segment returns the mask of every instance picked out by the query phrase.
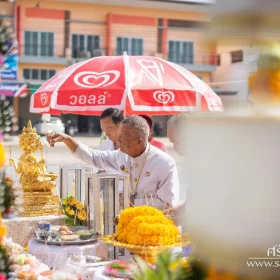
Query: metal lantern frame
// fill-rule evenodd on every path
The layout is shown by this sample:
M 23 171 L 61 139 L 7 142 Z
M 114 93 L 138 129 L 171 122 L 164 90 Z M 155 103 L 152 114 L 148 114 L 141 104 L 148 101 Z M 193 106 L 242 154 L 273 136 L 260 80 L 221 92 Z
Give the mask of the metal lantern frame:
M 83 201 L 85 198 L 85 181 L 86 179 L 85 174 L 88 173 L 93 173 L 95 168 L 91 166 L 77 165 L 60 165 L 59 167 L 60 181 L 60 186 L 59 193 L 61 198 L 65 198 L 64 197 L 69 194 L 68 189 L 69 183 L 72 185 L 73 182 L 69 182 L 68 178 L 69 174 L 69 171 L 74 171 L 75 173 L 75 198 L 80 201 Z
M 117 174 L 109 174 L 103 173 L 99 174 L 87 173 L 85 175 L 85 180 L 86 184 L 85 188 L 86 194 L 85 204 L 87 209 L 89 226 L 92 227 L 103 235 L 107 235 L 115 233 L 116 229 L 116 226 L 114 222 L 115 219 L 119 214 L 122 207 L 124 209 L 130 207 L 130 191 L 129 176 L 121 176 Z M 113 251 L 109 253 L 109 258 L 120 259 L 120 252 L 119 248 L 115 247 Z M 120 190 L 120 181 L 123 181 L 123 188 L 124 189 Z M 125 251 L 124 257 L 129 257 L 129 253 Z M 103 181 L 106 184 L 102 184 Z

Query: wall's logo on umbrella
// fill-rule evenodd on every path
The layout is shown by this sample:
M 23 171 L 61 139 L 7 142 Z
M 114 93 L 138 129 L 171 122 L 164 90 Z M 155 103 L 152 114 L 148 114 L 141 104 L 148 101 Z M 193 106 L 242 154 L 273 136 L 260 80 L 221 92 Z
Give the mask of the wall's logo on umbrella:
M 43 93 L 40 95 L 40 99 L 43 106 L 45 106 L 48 102 L 48 97 L 47 93 Z
M 118 80 L 120 76 L 120 72 L 116 70 L 109 70 L 111 71 L 106 71 L 98 73 L 98 72 L 87 71 L 81 72 L 75 75 L 74 78 L 74 82 L 79 86 L 85 88 L 90 88 L 105 87 L 110 85 L 114 83 Z
M 166 104 L 170 103 L 174 101 L 175 97 L 174 93 L 170 91 L 157 91 L 153 93 L 153 97 L 157 102 L 161 103 Z

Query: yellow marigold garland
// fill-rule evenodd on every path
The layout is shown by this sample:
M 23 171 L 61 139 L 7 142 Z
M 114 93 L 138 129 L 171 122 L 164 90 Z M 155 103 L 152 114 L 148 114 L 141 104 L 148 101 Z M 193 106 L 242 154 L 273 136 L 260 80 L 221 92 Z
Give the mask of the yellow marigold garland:
M 6 161 L 6 155 L 5 148 L 3 144 L 4 143 L 0 143 L 0 168 L 1 168 L 5 165 Z
M 179 230 L 175 225 L 172 220 L 165 217 L 162 211 L 150 206 L 139 206 L 132 208 L 128 208 L 123 211 L 120 216 L 119 223 L 117 227 L 117 231 L 114 236 L 117 241 L 134 245 L 156 246 L 163 245 L 170 245 L 175 243 L 179 241 L 178 235 L 180 234 Z
M 275 104 L 279 104 L 280 102 L 280 70 L 274 69 L 262 69 L 251 74 L 248 79 L 248 83 L 249 87 L 251 90 L 252 101 L 261 103 Z

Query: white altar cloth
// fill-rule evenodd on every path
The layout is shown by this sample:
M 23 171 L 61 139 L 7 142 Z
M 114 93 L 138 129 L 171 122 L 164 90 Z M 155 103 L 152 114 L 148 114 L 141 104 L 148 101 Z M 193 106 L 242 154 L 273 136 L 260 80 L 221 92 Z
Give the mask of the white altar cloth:
M 2 220 L 4 223 L 7 229 L 7 237 L 12 237 L 12 238 L 14 242 L 19 244 L 24 247 L 27 246 L 28 242 L 32 237 L 33 234 L 35 230 L 38 226 L 38 222 L 43 221 L 47 221 L 51 223 L 53 225 L 64 225 L 64 222 L 66 218 L 67 217 L 63 215 L 61 216 L 49 216 L 27 217 L 20 217 L 8 219 L 4 219 Z
M 46 245 L 42 243 L 37 242 L 35 239 L 31 239 L 28 245 L 29 253 L 35 256 L 43 263 L 49 266 L 50 268 L 59 269 L 65 268 L 67 260 L 70 256 L 74 254 L 79 255 L 83 253 L 93 255 L 104 258 L 108 258 L 107 248 L 102 242 L 98 242 L 86 245 L 68 245 L 62 246 L 50 245 Z M 93 279 L 95 269 L 84 271 L 79 271 L 83 275 L 83 279 Z

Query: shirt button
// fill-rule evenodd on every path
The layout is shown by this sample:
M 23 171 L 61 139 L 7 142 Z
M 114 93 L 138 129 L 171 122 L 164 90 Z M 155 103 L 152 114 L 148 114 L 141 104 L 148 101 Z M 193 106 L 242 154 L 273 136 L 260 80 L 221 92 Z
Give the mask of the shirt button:
M 134 182 L 136 183 L 138 181 L 137 178 L 134 178 Z
M 138 164 L 136 162 L 134 165 L 134 168 L 138 168 Z

